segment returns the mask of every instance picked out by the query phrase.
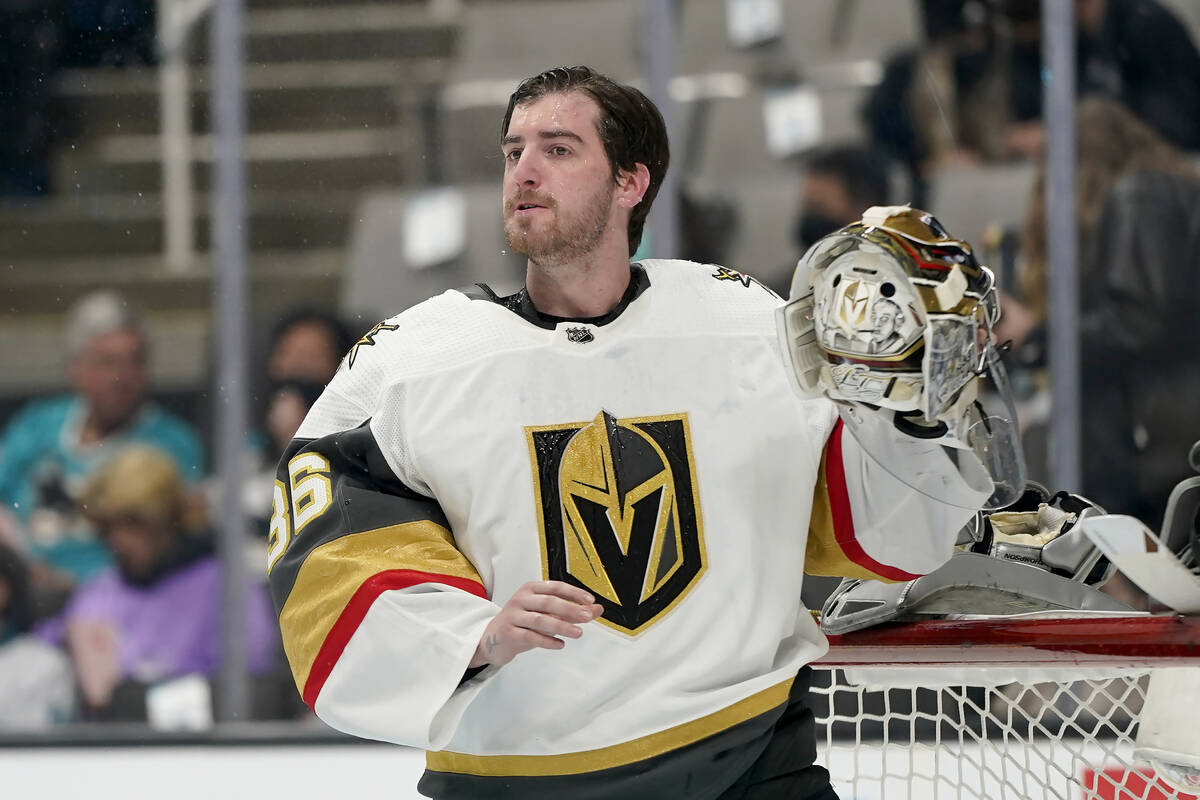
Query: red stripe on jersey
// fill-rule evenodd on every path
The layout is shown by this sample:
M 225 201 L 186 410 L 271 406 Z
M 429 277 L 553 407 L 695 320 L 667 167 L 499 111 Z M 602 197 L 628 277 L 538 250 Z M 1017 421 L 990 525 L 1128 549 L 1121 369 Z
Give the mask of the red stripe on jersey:
M 327 636 L 314 661 L 304 688 L 303 701 L 315 711 L 315 703 L 322 688 L 348 643 L 375 599 L 385 591 L 400 589 L 427 583 L 435 583 L 457 588 L 487 600 L 485 588 L 477 582 L 462 578 L 412 570 L 388 570 L 377 574 L 365 581 L 353 595 Z
M 826 460 L 826 479 L 835 539 L 845 556 L 854 563 L 884 578 L 899 582 L 909 581 L 921 576 L 878 562 L 866 553 L 856 538 L 843 461 L 842 448 L 843 422 L 839 418 L 830 437 Z

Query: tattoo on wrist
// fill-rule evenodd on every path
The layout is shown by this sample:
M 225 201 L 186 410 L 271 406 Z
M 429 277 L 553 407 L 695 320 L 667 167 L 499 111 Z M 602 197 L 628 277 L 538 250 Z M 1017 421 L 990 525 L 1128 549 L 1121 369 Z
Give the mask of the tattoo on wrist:
M 498 634 L 493 633 L 487 637 L 484 643 L 486 652 L 490 655 L 499 644 Z

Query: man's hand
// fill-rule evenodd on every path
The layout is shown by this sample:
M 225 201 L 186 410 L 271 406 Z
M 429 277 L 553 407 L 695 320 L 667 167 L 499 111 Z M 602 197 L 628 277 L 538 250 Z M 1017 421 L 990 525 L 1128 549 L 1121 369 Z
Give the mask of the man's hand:
M 584 590 L 561 581 L 537 581 L 526 583 L 517 590 L 487 627 L 468 666 L 474 668 L 489 664 L 498 666 L 508 663 L 517 655 L 533 648 L 561 649 L 566 645 L 559 636 L 578 638 L 583 632 L 575 623 L 586 623 L 602 615 L 602 607 L 594 602 L 594 597 Z

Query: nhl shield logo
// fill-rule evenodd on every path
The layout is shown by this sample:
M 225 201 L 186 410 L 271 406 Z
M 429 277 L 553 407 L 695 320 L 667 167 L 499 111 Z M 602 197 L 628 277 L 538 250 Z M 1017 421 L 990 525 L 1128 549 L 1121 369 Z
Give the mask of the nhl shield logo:
M 580 326 L 566 329 L 566 335 L 569 342 L 584 344 L 594 341 L 595 337 L 592 331 L 585 327 Z
M 690 591 L 707 566 L 687 415 L 619 419 L 603 411 L 593 421 L 526 428 L 534 474 L 542 540 L 543 570 L 546 579 L 565 581 L 590 591 L 605 610 L 599 621 L 620 632 L 636 634 L 654 624 Z

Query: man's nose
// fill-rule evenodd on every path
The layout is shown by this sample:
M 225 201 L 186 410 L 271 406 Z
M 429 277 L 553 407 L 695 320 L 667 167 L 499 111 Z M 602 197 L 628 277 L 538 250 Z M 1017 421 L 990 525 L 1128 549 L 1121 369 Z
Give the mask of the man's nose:
M 540 170 L 536 162 L 536 154 L 528 149 L 521 153 L 510 173 L 510 178 L 517 184 L 523 188 L 534 188 L 540 184 Z

